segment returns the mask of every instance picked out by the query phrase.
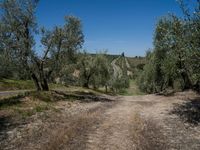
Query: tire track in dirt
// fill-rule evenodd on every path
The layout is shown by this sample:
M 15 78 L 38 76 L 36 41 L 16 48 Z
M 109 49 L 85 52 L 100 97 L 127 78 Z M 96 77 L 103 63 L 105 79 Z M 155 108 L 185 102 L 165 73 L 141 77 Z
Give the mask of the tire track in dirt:
M 125 96 L 120 98 L 117 105 L 111 109 L 104 113 L 104 117 L 102 123 L 98 125 L 93 127 L 93 132 L 88 133 L 88 140 L 86 146 L 86 150 L 109 150 L 107 149 L 116 150 L 144 150 L 149 149 L 156 146 L 157 149 L 163 149 L 161 150 L 168 149 L 164 142 L 164 137 L 160 131 L 160 127 L 156 123 L 158 122 L 149 121 L 149 118 L 142 116 L 143 111 L 148 108 L 157 103 L 154 100 L 152 103 L 148 96 Z M 149 132 L 148 129 L 154 129 Z
M 23 127 L 21 131 L 22 134 L 4 145 L 5 149 L 14 149 L 12 148 L 23 150 L 23 149 L 60 150 L 119 150 L 167 150 L 182 149 L 186 150 L 190 149 L 195 150 L 200 150 L 200 126 L 186 128 L 183 122 L 177 116 L 170 114 L 171 111 L 174 107 L 174 103 L 183 104 L 188 98 L 192 98 L 188 92 L 184 94 L 178 94 L 174 96 L 167 97 L 154 95 L 136 96 L 110 97 L 113 101 L 106 102 L 78 103 L 77 104 L 73 103 L 62 102 L 56 104 L 57 108 L 61 112 L 48 112 L 48 118 L 44 119 L 36 117 L 35 121 L 31 122 L 30 125 Z M 29 134 L 25 132 L 30 126 L 33 130 Z M 18 127 L 15 135 L 19 134 Z M 42 119 L 40 124 L 37 119 Z M 37 124 L 37 127 L 32 125 Z M 191 95 L 195 95 L 192 92 Z M 69 105 L 70 103 L 70 107 L 66 107 Z
M 102 150 L 106 149 L 117 150 L 129 150 L 134 148 L 134 144 L 131 138 L 130 131 L 132 117 L 137 109 L 137 105 L 133 105 L 133 103 L 129 101 L 124 101 L 122 100 L 118 102 L 118 103 L 114 108 L 107 111 L 104 115 L 105 115 L 104 120 L 100 125 L 96 126 L 96 130 L 88 135 L 88 140 L 86 148 L 88 150 Z

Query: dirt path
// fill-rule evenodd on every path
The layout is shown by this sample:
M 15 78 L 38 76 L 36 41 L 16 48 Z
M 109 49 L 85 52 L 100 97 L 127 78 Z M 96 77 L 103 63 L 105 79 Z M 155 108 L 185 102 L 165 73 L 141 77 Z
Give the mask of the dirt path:
M 60 112 L 46 112 L 44 118 L 43 114 L 34 116 L 30 123 L 14 129 L 14 131 L 9 131 L 10 134 L 8 140 L 5 140 L 0 146 L 4 145 L 4 149 L 31 149 L 54 150 L 58 149 L 69 150 L 144 150 L 173 150 L 177 149 L 186 150 L 200 150 L 200 127 L 197 123 L 194 127 L 191 123 L 183 121 L 178 114 L 172 113 L 177 105 L 182 109 L 182 105 L 192 102 L 196 97 L 193 92 L 188 92 L 186 93 L 179 93 L 174 96 L 168 97 L 151 95 L 141 96 L 134 96 L 112 97 L 113 101 L 101 102 L 79 103 L 58 102 L 55 107 Z M 195 99 L 199 104 L 195 103 L 194 107 L 198 106 L 200 110 L 200 103 L 199 99 Z M 190 104 L 189 110 L 194 110 L 192 109 Z M 196 108 L 194 113 L 197 113 Z
M 133 142 L 132 142 L 129 134 L 129 130 L 131 121 L 131 118 L 136 110 L 136 107 L 131 104 L 131 102 L 127 101 L 120 101 L 115 107 L 107 111 L 104 115 L 103 122 L 99 125 L 94 128 L 98 128 L 94 131 L 96 132 L 89 133 L 89 138 L 87 146 L 87 149 L 92 150 L 97 149 L 95 150 L 108 149 L 113 149 L 113 150 L 117 149 L 122 150 L 127 149 L 131 149 L 133 146 Z
M 171 97 L 167 97 L 151 95 L 143 96 L 129 96 L 121 97 L 117 105 L 111 109 L 105 112 L 104 117 L 102 123 L 94 126 L 95 130 L 88 134 L 88 138 L 87 145 L 86 149 L 93 150 L 105 150 L 109 149 L 114 150 L 131 150 L 138 149 L 147 150 L 156 149 L 160 150 L 177 149 L 182 149 L 187 150 L 189 149 L 196 150 L 200 149 L 200 126 L 192 127 L 187 127 L 182 120 L 180 120 L 178 116 L 169 113 L 173 110 L 175 104 L 181 104 L 190 97 L 190 93 L 188 93 L 184 95 L 179 95 Z
M 142 118 L 140 117 L 143 113 L 147 113 L 145 110 L 146 108 L 151 107 L 150 103 L 155 103 L 155 101 L 151 101 L 148 96 L 136 96 L 132 97 L 121 97 L 117 103 L 117 105 L 111 109 L 105 112 L 104 117 L 102 123 L 98 125 L 93 127 L 97 129 L 88 134 L 88 138 L 87 145 L 86 149 L 91 150 L 105 150 L 109 149 L 114 150 L 129 150 L 140 149 L 138 146 L 141 144 L 139 140 L 144 140 L 141 138 L 146 138 L 140 136 L 146 136 L 141 132 L 146 132 L 148 131 L 143 131 L 143 126 L 145 126 L 145 122 L 142 121 L 146 118 Z M 158 140 L 155 142 L 150 141 L 146 141 L 148 142 L 149 146 L 155 146 L 156 142 L 157 142 L 159 146 L 159 142 L 163 142 Z M 161 135 L 156 135 L 153 137 L 146 137 L 149 138 L 162 138 Z M 166 146 L 161 149 L 168 147 Z

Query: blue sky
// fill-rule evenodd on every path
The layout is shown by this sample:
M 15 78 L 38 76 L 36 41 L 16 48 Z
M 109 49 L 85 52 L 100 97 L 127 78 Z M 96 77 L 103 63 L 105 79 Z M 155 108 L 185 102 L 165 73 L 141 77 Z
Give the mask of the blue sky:
M 95 53 L 97 51 L 104 50 L 108 50 L 108 53 L 115 54 L 120 54 L 124 51 L 127 56 L 144 56 L 146 51 L 150 48 L 152 48 L 153 34 L 155 25 L 159 18 L 165 15 L 169 12 L 172 12 L 180 16 L 181 12 L 176 0 L 41 0 L 37 9 L 37 18 L 39 26 L 44 26 L 51 29 L 55 25 L 62 25 L 64 22 L 64 16 L 69 15 L 73 15 L 79 17 L 82 21 L 85 38 L 84 48 L 89 52 Z

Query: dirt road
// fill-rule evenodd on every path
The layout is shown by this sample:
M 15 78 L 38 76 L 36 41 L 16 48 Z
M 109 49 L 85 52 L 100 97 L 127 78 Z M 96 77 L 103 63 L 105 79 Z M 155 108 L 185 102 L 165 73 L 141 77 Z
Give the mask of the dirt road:
M 58 102 L 55 107 L 60 112 L 46 112 L 44 117 L 44 113 L 35 115 L 32 120 L 28 124 L 17 127 L 11 131 L 8 131 L 9 134 L 7 138 L 2 141 L 0 145 L 4 149 L 47 149 L 51 150 L 55 149 L 78 150 L 140 150 L 163 150 L 167 149 L 196 150 L 200 150 L 200 126 L 197 124 L 193 124 L 188 120 L 183 121 L 177 113 L 182 113 L 177 109 L 190 103 L 194 100 L 199 102 L 198 96 L 194 96 L 194 92 L 189 92 L 185 93 L 179 93 L 174 96 L 167 97 L 151 95 L 141 96 L 134 96 L 112 97 L 113 101 L 82 103 L 78 103 Z M 190 104 L 188 110 L 193 110 L 197 105 L 192 106 Z
M 183 104 L 183 99 L 187 101 L 187 94 L 185 95 L 179 95 L 175 97 L 167 97 L 151 95 L 143 96 L 128 96 L 120 97 L 117 105 L 111 109 L 107 110 L 104 114 L 102 123 L 95 126 L 96 130 L 88 134 L 88 138 L 87 145 L 86 149 L 93 150 L 105 150 L 109 149 L 114 150 L 130 150 L 139 149 L 146 150 L 159 149 L 157 150 L 179 149 L 184 150 L 193 149 L 197 150 L 200 149 L 200 130 L 199 126 L 192 128 L 185 126 L 183 122 L 175 115 L 171 114 L 171 112 L 173 109 L 174 103 L 179 104 Z

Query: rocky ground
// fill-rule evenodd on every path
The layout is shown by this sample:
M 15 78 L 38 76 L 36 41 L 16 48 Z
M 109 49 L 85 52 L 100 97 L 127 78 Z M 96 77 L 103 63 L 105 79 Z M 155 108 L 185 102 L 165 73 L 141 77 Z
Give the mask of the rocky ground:
M 0 130 L 0 149 L 7 150 L 19 149 L 20 150 L 29 150 L 33 149 L 44 150 L 54 150 L 58 149 L 73 150 L 105 150 L 109 149 L 114 150 L 149 150 L 156 149 L 161 150 L 168 149 L 199 150 L 200 148 L 200 97 L 193 92 L 189 91 L 190 92 L 177 93 L 172 96 L 151 95 L 139 96 L 113 96 L 105 97 L 102 99 L 96 97 L 93 101 L 91 96 L 87 98 L 92 100 L 83 101 L 79 100 L 67 101 L 61 100 L 48 104 L 48 109 L 40 109 L 33 114 L 26 117 L 17 117 L 12 115 L 12 112 L 4 107 L 0 109 L 0 121 L 1 125 Z M 22 101 L 23 103 L 27 103 L 32 100 L 26 97 Z

